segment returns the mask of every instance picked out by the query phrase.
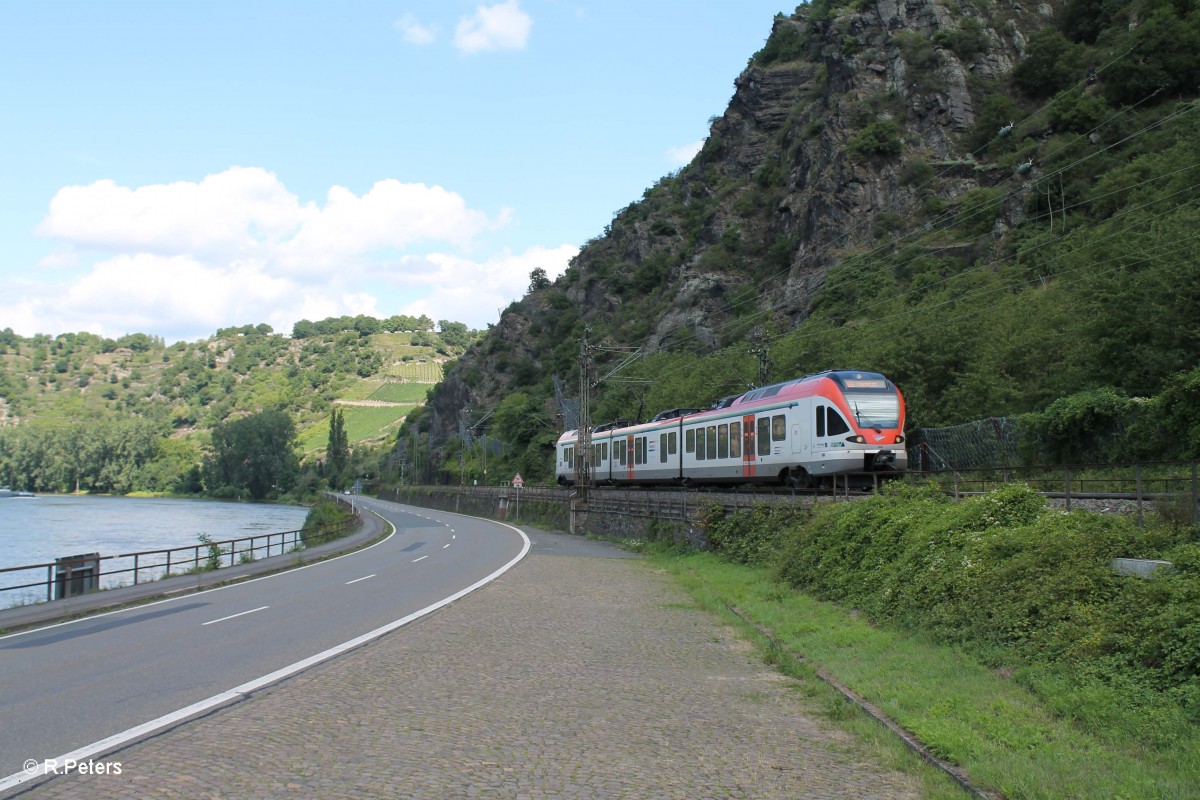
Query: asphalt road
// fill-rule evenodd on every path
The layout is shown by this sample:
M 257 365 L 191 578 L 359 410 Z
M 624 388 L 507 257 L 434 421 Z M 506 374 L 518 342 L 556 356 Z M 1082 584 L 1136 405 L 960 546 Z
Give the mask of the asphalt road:
M 522 558 L 529 549 L 528 539 L 513 527 L 485 520 L 362 498 L 360 503 L 396 525 L 396 533 L 370 548 L 305 567 L 225 587 L 75 621 L 0 637 L 0 786 L 22 774 L 27 763 L 104 751 L 101 740 L 127 741 L 237 699 L 370 637 L 401 625 L 492 579 Z

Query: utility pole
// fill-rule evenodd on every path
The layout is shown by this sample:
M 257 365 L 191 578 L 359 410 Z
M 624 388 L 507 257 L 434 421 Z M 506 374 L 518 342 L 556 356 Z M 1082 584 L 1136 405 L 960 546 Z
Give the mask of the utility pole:
M 579 524 L 578 513 L 587 511 L 589 490 L 592 482 L 592 453 L 590 407 L 590 398 L 592 386 L 592 350 L 587 338 L 591 328 L 585 327 L 580 347 L 579 424 L 574 462 L 575 496 L 571 503 L 571 532 L 578 532 Z
M 467 428 L 467 421 L 470 415 L 470 411 L 469 407 L 465 407 L 459 410 L 459 426 L 460 444 L 459 451 L 460 473 L 460 486 L 465 485 L 465 451 L 468 439 Z
M 759 364 L 758 387 L 765 386 L 769 383 L 769 374 L 770 370 L 773 365 L 769 357 L 769 348 L 758 335 L 753 337 L 753 344 L 750 349 L 750 354 L 758 358 Z
M 585 326 L 585 333 L 581 340 L 580 355 L 579 426 L 576 449 L 574 471 L 576 484 L 583 492 L 582 496 L 586 501 L 586 491 L 592 482 L 591 451 L 590 397 L 591 392 L 592 372 L 591 358 L 592 352 L 586 335 L 591 331 Z

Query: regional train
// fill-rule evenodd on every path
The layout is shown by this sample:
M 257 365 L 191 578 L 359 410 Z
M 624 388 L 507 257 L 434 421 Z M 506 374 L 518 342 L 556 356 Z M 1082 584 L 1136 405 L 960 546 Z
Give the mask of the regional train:
M 590 466 L 593 482 L 625 485 L 774 483 L 795 487 L 870 486 L 881 477 L 897 477 L 907 469 L 907 454 L 904 448 L 905 403 L 897 387 L 881 373 L 833 370 L 757 388 L 719 401 L 709 409 L 679 408 L 662 412 L 645 424 L 623 420 L 595 427 L 591 433 L 591 457 L 587 465 L 579 464 L 579 430 L 566 431 L 557 441 L 556 474 L 559 484 L 574 485 L 580 473 L 578 467 Z

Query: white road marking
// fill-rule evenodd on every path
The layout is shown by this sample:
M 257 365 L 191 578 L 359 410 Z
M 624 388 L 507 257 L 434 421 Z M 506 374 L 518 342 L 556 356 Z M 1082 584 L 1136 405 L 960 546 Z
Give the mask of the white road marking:
M 346 585 L 350 585 L 376 576 L 376 574 L 371 574 L 366 576 L 346 582 L 345 586 Z
M 444 545 L 443 548 L 444 549 L 448 548 L 450 545 L 450 543 L 448 543 Z
M 236 582 L 200 591 L 172 590 L 174 592 L 188 592 L 178 596 L 139 605 L 130 606 L 106 612 L 84 616 L 0 636 L 0 640 L 8 639 L 48 630 L 53 628 L 91 621 L 104 617 L 135 611 L 140 611 L 156 605 L 175 602 L 185 598 L 190 598 L 205 594 L 223 591 L 258 582 L 280 578 L 303 570 L 321 566 L 348 557 L 361 553 L 383 544 L 389 540 L 398 532 L 395 525 L 380 517 L 392 530 L 385 538 L 367 547 L 347 553 L 280 572 Z
M 143 724 L 77 749 L 54 759 L 48 759 L 31 770 L 25 770 L 0 779 L 0 792 L 47 774 L 52 767 L 59 767 L 68 760 L 80 762 L 115 749 L 131 741 L 168 727 L 224 704 L 236 701 L 255 691 L 364 644 L 448 605 L 496 579 L 521 561 L 531 549 L 530 540 L 524 532 L 506 523 L 497 523 L 518 533 L 524 542 L 520 553 L 496 571 L 454 594 L 436 603 L 353 639 L 254 680 Z
M 427 554 L 426 556 L 422 556 L 418 558 L 413 560 L 412 563 L 416 563 L 429 557 Z
M 264 610 L 270 607 L 269 605 L 264 605 L 264 606 L 241 612 L 217 619 L 202 623 L 202 626 L 205 626 L 221 622 Z

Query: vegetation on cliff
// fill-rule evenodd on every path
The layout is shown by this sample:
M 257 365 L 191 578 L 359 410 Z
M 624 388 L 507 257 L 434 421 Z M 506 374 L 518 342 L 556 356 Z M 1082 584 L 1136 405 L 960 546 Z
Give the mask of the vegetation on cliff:
M 1194 235 L 1200 174 L 1200 10 L 1175 0 L 1069 1 L 1029 8 L 991 2 L 816 2 L 776 19 L 766 43 L 735 82 L 735 95 L 693 163 L 659 181 L 615 217 L 553 284 L 538 280 L 458 362 L 422 412 L 409 418 L 398 438 L 400 457 L 424 460 L 429 480 L 482 475 L 479 434 L 490 433 L 505 446 L 488 457 L 496 468 L 537 480 L 550 474 L 550 442 L 570 419 L 585 334 L 600 378 L 591 403 L 593 422 L 650 415 L 662 408 L 702 404 L 759 383 L 832 368 L 859 367 L 882 371 L 897 381 L 909 400 L 910 429 L 1083 405 L 1098 392 L 1171 411 L 1150 437 L 1131 436 L 1127 452 L 1196 457 L 1200 441 L 1179 427 L 1200 404 L 1195 373 L 1200 345 L 1200 248 Z M 521 424 L 501 426 L 496 415 L 520 408 Z M 556 402 L 556 376 L 568 400 Z

